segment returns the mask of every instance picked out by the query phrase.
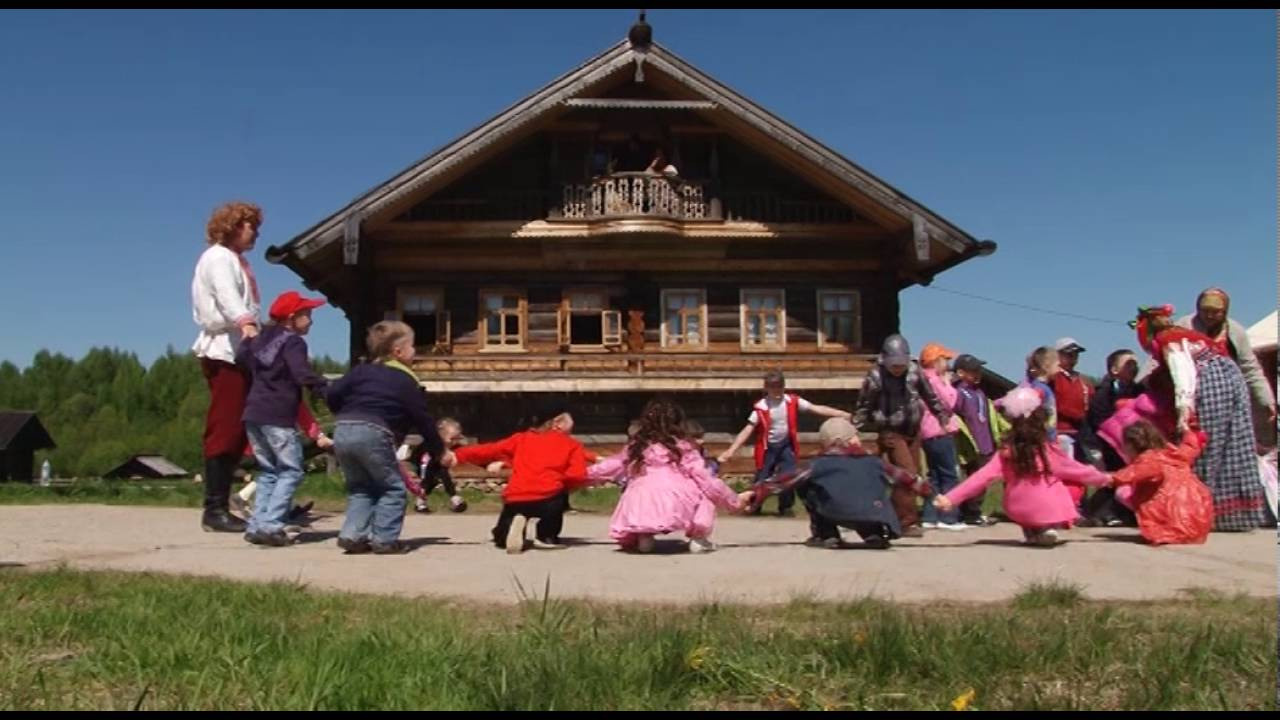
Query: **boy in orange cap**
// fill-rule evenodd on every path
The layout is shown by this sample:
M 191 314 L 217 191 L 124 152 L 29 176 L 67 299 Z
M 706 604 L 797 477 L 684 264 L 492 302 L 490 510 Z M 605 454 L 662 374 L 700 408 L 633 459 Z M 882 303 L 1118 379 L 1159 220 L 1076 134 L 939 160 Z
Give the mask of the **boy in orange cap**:
M 960 418 L 951 413 L 945 425 L 932 413 L 923 411 L 920 429 L 922 444 L 928 470 L 928 478 L 935 494 L 946 494 L 959 483 L 957 452 L 954 437 L 960 430 Z M 958 354 L 938 343 L 928 343 L 921 352 L 920 361 L 922 373 L 941 404 L 947 411 L 954 413 L 958 403 L 958 393 L 947 377 L 949 364 Z M 968 527 L 960 521 L 959 511 L 955 509 L 940 511 L 930 503 L 925 503 L 922 514 L 922 526 L 926 529 L 963 530 Z

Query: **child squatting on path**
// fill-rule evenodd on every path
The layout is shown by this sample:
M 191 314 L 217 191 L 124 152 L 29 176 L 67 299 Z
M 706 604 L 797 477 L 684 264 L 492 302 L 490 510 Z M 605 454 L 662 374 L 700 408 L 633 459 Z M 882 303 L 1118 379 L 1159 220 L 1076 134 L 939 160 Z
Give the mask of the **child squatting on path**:
M 595 482 L 614 480 L 620 475 L 626 475 L 626 492 L 622 494 L 611 519 L 609 535 L 625 550 L 648 553 L 655 548 L 655 536 L 673 532 L 683 532 L 689 539 L 689 551 L 697 553 L 716 550 L 710 539 L 718 507 L 740 512 L 751 492 L 739 495 L 711 474 L 699 445 L 686 436 L 687 426 L 682 408 L 669 400 L 656 398 L 646 405 L 635 434 L 621 451 L 600 461 L 588 470 L 588 477 Z
M 511 463 L 512 473 L 502 494 L 503 508 L 493 531 L 494 544 L 512 554 L 523 553 L 527 540 L 527 520 L 536 519 L 533 548 L 550 550 L 566 547 L 560 541 L 564 513 L 568 510 L 568 493 L 587 483 L 587 454 L 583 445 L 571 436 L 574 420 L 566 405 L 550 400 L 534 417 L 530 429 L 516 433 L 501 441 L 464 447 L 456 450 L 456 462 L 484 466 L 499 460 Z
M 768 493 L 793 488 L 798 491 L 810 516 L 811 537 L 804 544 L 813 547 L 838 548 L 844 545 L 838 527 L 856 530 L 868 547 L 887 550 L 891 540 L 901 537 L 900 522 L 891 502 L 891 489 L 900 486 L 924 497 L 932 493 L 928 480 L 897 467 L 881 457 L 870 455 L 861 445 L 855 426 L 844 418 L 833 418 L 824 422 L 818 434 L 824 453 L 798 472 L 780 474 L 777 478 L 758 485 L 750 504 L 758 505 Z
M 1011 428 L 1001 449 L 992 460 L 949 493 L 936 497 L 934 505 L 945 511 L 983 490 L 997 478 L 1004 478 L 1004 510 L 1009 519 L 1022 527 L 1027 544 L 1050 547 L 1059 543 L 1057 530 L 1068 528 L 1078 519 L 1077 504 L 1068 489 L 1069 485 L 1107 486 L 1111 478 L 1104 473 L 1067 457 L 1058 445 L 1048 439 L 1048 417 L 1039 393 L 1034 388 L 1019 386 L 997 403 L 1011 422 Z
M 293 495 L 304 478 L 303 449 L 296 421 L 303 387 L 323 398 L 328 382 L 310 366 L 304 337 L 311 326 L 311 310 L 324 304 L 324 300 L 304 298 L 293 290 L 280 295 L 271 305 L 269 315 L 273 323 L 260 334 L 242 341 L 236 352 L 236 364 L 248 370 L 251 382 L 243 414 L 245 429 L 260 470 L 254 511 L 249 520 L 244 538 L 248 543 L 270 546 L 286 546 L 292 543 L 284 528 L 293 503 Z
M 373 362 L 358 365 L 330 386 L 326 402 L 336 414 L 335 451 L 346 481 L 349 501 L 337 544 L 347 553 L 402 554 L 410 549 L 399 540 L 403 524 L 406 489 L 395 449 L 411 428 L 423 436 L 426 451 L 447 466 L 453 459 L 451 452 L 446 451 L 428 410 L 426 396 L 409 366 L 415 356 L 414 333 L 406 323 L 387 320 L 374 325 L 367 334 L 367 349 Z
M 1183 433 L 1180 444 L 1176 447 L 1167 444 L 1161 432 L 1151 422 L 1140 420 L 1123 431 L 1126 448 L 1135 458 L 1131 464 L 1113 475 L 1117 499 L 1136 514 L 1140 533 L 1150 544 L 1203 544 L 1213 527 L 1214 511 L 1212 492 L 1197 476 L 1192 468 L 1204 444 L 1204 435 L 1194 428 Z

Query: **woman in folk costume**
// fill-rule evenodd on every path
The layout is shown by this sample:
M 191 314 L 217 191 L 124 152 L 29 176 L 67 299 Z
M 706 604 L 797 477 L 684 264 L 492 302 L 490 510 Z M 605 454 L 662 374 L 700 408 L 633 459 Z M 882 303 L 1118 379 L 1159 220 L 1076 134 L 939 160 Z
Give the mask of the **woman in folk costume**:
M 1203 333 L 1172 325 L 1172 305 L 1139 309 L 1139 317 L 1131 324 L 1137 331 L 1139 342 L 1153 357 L 1158 364 L 1147 380 L 1147 393 L 1120 409 L 1098 432 L 1128 461 L 1134 459 L 1124 444 L 1123 430 L 1141 418 L 1151 421 L 1167 439 L 1189 431 L 1193 413 L 1208 439 L 1194 469 L 1214 495 L 1214 531 L 1247 531 L 1262 525 L 1264 514 L 1264 494 L 1256 458 L 1248 387 L 1236 363 L 1221 352 L 1221 346 Z
M 1250 343 L 1247 330 L 1239 323 L 1229 317 L 1230 298 L 1226 292 L 1219 288 L 1207 288 L 1197 298 L 1196 312 L 1179 319 L 1176 325 L 1203 333 L 1214 341 L 1220 353 L 1229 357 L 1237 364 L 1249 388 L 1255 435 L 1258 444 L 1263 447 L 1274 447 L 1276 442 L 1276 407 L 1273 389 Z

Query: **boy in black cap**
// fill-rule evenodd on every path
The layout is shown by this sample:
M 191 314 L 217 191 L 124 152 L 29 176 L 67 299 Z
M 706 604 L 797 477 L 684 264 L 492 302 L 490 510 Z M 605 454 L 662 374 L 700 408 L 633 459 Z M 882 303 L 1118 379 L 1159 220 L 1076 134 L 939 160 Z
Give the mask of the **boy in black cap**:
M 957 454 L 967 476 L 975 472 L 986 464 L 994 455 L 1009 425 L 980 387 L 984 362 L 969 354 L 960 354 L 953 362 L 953 368 L 958 378 L 956 385 L 957 395 L 956 413 L 962 420 L 962 431 L 957 440 Z M 984 525 L 990 522 L 981 512 L 985 492 L 961 504 L 961 521 L 968 525 Z

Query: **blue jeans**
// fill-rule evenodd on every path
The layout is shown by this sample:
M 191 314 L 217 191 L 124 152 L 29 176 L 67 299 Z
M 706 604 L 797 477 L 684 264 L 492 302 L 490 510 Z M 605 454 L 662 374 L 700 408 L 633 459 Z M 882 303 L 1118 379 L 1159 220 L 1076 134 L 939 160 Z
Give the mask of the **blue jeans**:
M 762 467 L 757 472 L 755 478 L 757 483 L 764 481 L 777 473 L 790 471 L 796 469 L 796 458 L 795 453 L 789 441 L 785 441 L 779 445 L 767 445 Z M 791 508 L 796 500 L 794 490 L 786 490 L 778 494 L 778 510 L 781 512 Z
M 922 444 L 928 468 L 929 481 L 935 494 L 945 494 L 955 488 L 959 483 L 955 442 L 951 435 L 924 440 Z M 930 497 L 924 503 L 921 522 L 953 524 L 959 522 L 960 514 L 956 508 L 943 512 L 935 508 Z
M 290 427 L 263 425 L 246 422 L 245 427 L 259 470 L 254 510 L 246 528 L 248 533 L 274 533 L 283 531 L 287 515 L 292 506 L 294 494 L 304 477 L 302 444 L 297 430 Z
M 344 523 L 339 537 L 348 541 L 369 540 L 376 544 L 387 545 L 397 541 L 401 533 L 407 492 L 395 453 L 394 438 L 388 430 L 372 423 L 342 421 L 337 423 L 334 435 L 335 454 L 345 477 L 348 499 Z

